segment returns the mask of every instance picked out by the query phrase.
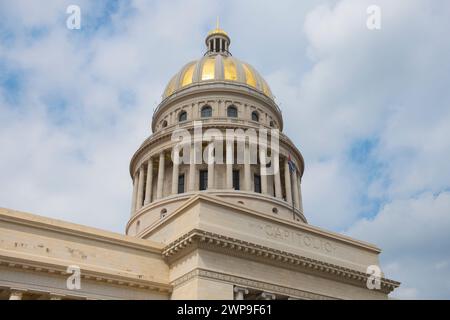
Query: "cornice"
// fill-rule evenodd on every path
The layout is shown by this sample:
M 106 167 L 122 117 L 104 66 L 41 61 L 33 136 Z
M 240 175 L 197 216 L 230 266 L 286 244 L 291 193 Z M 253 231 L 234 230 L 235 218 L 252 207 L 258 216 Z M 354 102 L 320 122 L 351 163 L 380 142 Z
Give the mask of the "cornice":
M 160 243 L 147 240 L 142 240 L 137 238 L 124 235 L 103 230 L 85 226 L 31 214 L 8 209 L 0 208 L 0 221 L 27 226 L 33 228 L 42 229 L 68 235 L 72 235 L 77 237 L 119 245 L 122 247 L 126 247 L 153 253 L 160 254 L 163 247 Z
M 286 296 L 295 297 L 300 299 L 315 300 L 336 300 L 336 298 L 310 292 L 277 285 L 252 279 L 244 278 L 236 276 L 204 269 L 200 268 L 197 268 L 171 282 L 174 288 L 178 287 L 191 280 L 197 278 L 203 278 L 216 280 L 231 283 L 248 288 L 270 292 Z
M 156 207 L 160 207 L 171 203 L 185 200 L 176 211 L 178 211 L 185 208 L 184 204 L 191 199 L 197 199 L 196 196 L 205 194 L 220 198 L 224 196 L 229 196 L 243 199 L 250 198 L 253 200 L 258 199 L 264 201 L 273 203 L 274 205 L 281 206 L 289 210 L 292 210 L 292 206 L 283 200 L 272 196 L 246 191 L 238 190 L 240 191 L 221 189 L 214 190 L 208 190 L 188 192 L 180 194 L 171 195 L 167 197 L 157 200 L 149 204 L 145 205 L 134 214 L 128 221 L 125 230 L 127 234 L 132 223 L 139 219 L 149 211 Z M 307 223 L 307 220 L 303 213 L 299 209 L 295 208 L 295 214 L 301 218 L 303 223 Z M 142 238 L 148 230 L 146 228 L 137 234 L 136 237 Z M 235 206 L 236 205 L 224 200 L 228 204 Z M 154 226 L 152 225 L 148 227 Z
M 159 149 L 151 150 L 155 152 L 150 153 L 150 149 L 155 147 L 156 144 L 161 141 L 170 140 L 172 134 L 174 130 L 179 129 L 193 130 L 194 126 L 194 120 L 181 124 L 177 124 L 155 133 L 148 137 L 138 148 L 131 158 L 129 168 L 131 178 L 133 178 L 134 170 L 138 162 L 143 161 L 151 156 L 155 155 Z M 244 122 L 243 123 L 235 122 L 225 122 L 215 121 L 212 117 L 209 121 L 195 120 L 196 121 L 202 121 L 202 128 L 212 128 L 225 129 L 229 128 L 260 129 L 261 126 L 249 124 Z M 282 132 L 279 133 L 280 142 L 288 146 L 290 149 L 300 161 L 299 168 L 300 172 L 300 176 L 302 176 L 304 172 L 305 164 L 303 156 L 301 153 L 291 140 Z M 264 128 L 268 130 L 268 140 L 271 133 L 269 128 Z M 172 143 L 176 145 L 176 142 Z
M 267 263 L 274 264 L 309 273 L 341 282 L 346 282 L 357 286 L 366 288 L 368 275 L 360 271 L 295 254 L 256 244 L 245 241 L 197 229 L 194 229 L 171 243 L 163 250 L 163 256 L 170 262 L 174 261 L 178 259 L 188 252 L 196 248 L 202 248 L 210 250 L 223 252 L 229 255 L 235 255 L 241 257 L 249 258 Z M 400 285 L 400 283 L 386 278 L 381 278 L 381 292 L 388 294 Z
M 154 111 L 152 118 L 152 129 L 154 129 L 154 121 L 166 107 L 168 107 L 182 100 L 187 99 L 193 96 L 199 96 L 199 97 L 212 94 L 234 94 L 255 100 L 273 109 L 279 118 L 280 128 L 283 128 L 283 123 L 282 112 L 274 100 L 273 100 L 257 90 L 243 83 L 236 83 L 229 81 L 207 81 L 209 82 L 195 83 L 181 89 L 171 95 L 160 102 Z
M 139 274 L 135 278 L 119 275 L 108 274 L 108 271 L 94 270 L 90 269 L 86 266 L 80 265 L 82 279 L 105 283 L 105 284 L 109 284 L 136 288 L 164 293 L 170 293 L 172 290 L 172 285 L 143 279 L 140 279 Z M 0 252 L 0 266 L 31 272 L 35 272 L 49 275 L 62 276 L 67 277 L 71 275 L 67 273 L 67 265 L 48 262 L 38 261 L 35 259 L 27 259 L 8 256 Z
M 248 207 L 238 205 L 224 200 L 219 197 L 200 192 L 185 202 L 178 208 L 163 219 L 158 221 L 141 231 L 138 236 L 142 238 L 146 238 L 152 233 L 157 231 L 161 227 L 182 213 L 185 208 L 194 204 L 200 201 L 205 201 L 214 204 L 233 209 L 243 213 L 249 214 L 255 217 L 258 217 L 266 221 L 279 224 L 286 227 L 287 226 L 319 236 L 323 237 L 330 240 L 335 241 L 361 249 L 366 250 L 372 253 L 378 254 L 382 251 L 378 247 L 370 243 L 359 240 L 334 232 L 325 230 L 321 228 L 305 223 L 300 223 L 288 220 L 272 215 L 268 215 L 252 209 Z

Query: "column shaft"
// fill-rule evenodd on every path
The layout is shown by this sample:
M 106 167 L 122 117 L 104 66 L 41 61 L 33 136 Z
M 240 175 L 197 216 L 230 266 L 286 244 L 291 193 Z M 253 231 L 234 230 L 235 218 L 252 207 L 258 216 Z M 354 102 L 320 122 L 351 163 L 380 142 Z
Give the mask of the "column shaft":
M 131 202 L 132 203 L 131 208 L 131 215 L 133 215 L 136 210 L 137 197 L 138 183 L 138 175 L 139 174 L 135 173 L 133 179 L 133 190 Z
M 144 188 L 144 174 L 145 174 L 143 165 L 142 164 L 139 170 L 139 176 L 138 191 L 136 208 L 137 210 L 141 209 L 143 204 Z
M 284 162 L 285 164 L 285 168 L 284 172 L 285 180 L 286 200 L 287 202 L 291 204 L 292 204 L 292 199 L 291 180 L 289 166 L 287 157 Z
M 246 142 L 244 152 L 244 187 L 246 191 L 250 191 L 252 190 L 251 185 L 251 174 L 250 157 L 250 153 L 248 144 Z
M 151 203 L 152 192 L 153 180 L 153 161 L 151 157 L 148 161 L 147 170 L 146 189 L 145 195 L 145 199 L 144 201 L 145 205 Z
M 165 163 L 165 157 L 164 152 L 163 150 L 160 154 L 159 159 L 158 177 L 157 186 L 157 199 L 161 199 L 163 196 L 164 177 Z
M 195 167 L 195 144 L 193 145 L 191 145 L 190 151 L 190 155 L 189 174 L 189 181 L 188 190 L 190 191 L 194 191 L 195 187 L 195 172 L 196 174 Z
M 226 144 L 226 189 L 232 189 L 233 187 L 233 159 L 234 161 L 233 152 L 233 141 L 227 141 Z
M 275 173 L 274 175 L 275 193 L 275 197 L 280 199 L 282 198 L 281 179 L 280 175 L 280 171 L 279 154 L 274 154 L 274 155 L 273 159 L 275 163 L 274 164 Z
M 298 185 L 297 170 L 294 170 L 292 174 L 293 178 L 292 176 L 294 191 L 293 190 L 294 196 L 294 200 L 295 208 L 299 209 L 300 207 L 299 190 Z
M 301 179 L 300 174 L 298 179 L 299 193 L 299 207 L 300 211 L 304 214 L 303 204 L 302 197 L 301 183 Z
M 267 178 L 266 161 L 261 161 L 261 159 L 266 159 L 266 148 L 264 147 L 260 147 L 260 170 L 261 188 L 261 192 L 262 194 L 266 194 L 268 193 Z
M 172 194 L 178 194 L 178 184 L 179 166 L 179 160 L 180 162 L 179 155 L 179 150 L 178 148 L 174 148 L 173 151 L 173 161 L 172 180 Z
M 215 175 L 214 169 L 215 171 L 215 163 L 213 155 L 214 148 L 213 147 L 213 142 L 211 142 L 208 146 L 208 182 L 207 189 L 214 189 L 215 187 L 215 183 L 214 179 Z

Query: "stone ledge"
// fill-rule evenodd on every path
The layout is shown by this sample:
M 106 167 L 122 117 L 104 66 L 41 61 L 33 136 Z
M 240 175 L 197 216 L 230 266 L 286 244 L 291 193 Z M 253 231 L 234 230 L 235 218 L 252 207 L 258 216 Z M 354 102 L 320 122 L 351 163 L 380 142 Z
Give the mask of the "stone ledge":
M 244 278 L 199 268 L 197 268 L 171 282 L 174 288 L 180 286 L 189 281 L 197 277 L 222 281 L 253 289 L 266 291 L 287 296 L 294 296 L 297 298 L 311 300 L 336 300 L 335 298 L 302 290 L 294 289 L 269 283 L 251 279 Z
M 193 249 L 198 248 L 203 248 L 215 251 L 224 251 L 228 254 L 232 254 L 240 256 L 245 255 L 245 257 L 264 261 L 269 263 L 304 271 L 320 276 L 350 283 L 365 288 L 369 275 L 363 272 L 333 264 L 264 246 L 217 234 L 197 229 L 194 229 L 171 243 L 163 250 L 163 256 L 170 261 L 174 261 Z M 381 292 L 388 294 L 400 285 L 400 283 L 386 278 L 381 278 Z

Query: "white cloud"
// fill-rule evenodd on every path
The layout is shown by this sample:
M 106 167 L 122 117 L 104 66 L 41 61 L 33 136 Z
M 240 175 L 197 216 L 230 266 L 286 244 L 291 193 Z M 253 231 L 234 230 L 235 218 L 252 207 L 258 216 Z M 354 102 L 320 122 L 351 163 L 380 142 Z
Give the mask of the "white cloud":
M 450 232 L 450 192 L 443 192 L 436 196 L 430 193 L 421 194 L 417 197 L 394 201 L 388 204 L 371 220 L 363 219 L 355 223 L 347 232 L 351 236 L 374 243 L 381 247 L 383 251 L 381 257 L 386 275 L 403 283 L 402 290 L 395 292 L 394 296 L 402 298 L 418 298 L 447 297 L 450 284 L 448 276 L 448 259 L 450 259 Z
M 149 134 L 152 113 L 169 78 L 186 62 L 202 56 L 204 36 L 219 14 L 222 26 L 231 34 L 233 54 L 255 66 L 267 79 L 283 111 L 286 132 L 298 146 L 307 161 L 303 185 L 306 215 L 311 223 L 339 231 L 346 229 L 353 235 L 379 244 L 384 250 L 382 256 L 384 271 L 403 282 L 397 297 L 448 297 L 449 280 L 437 281 L 448 268 L 448 205 L 450 143 L 446 137 L 450 136 L 450 94 L 447 89 L 450 78 L 450 48 L 445 32 L 450 29 L 448 18 L 449 3 L 423 1 L 376 1 L 382 10 L 382 30 L 370 32 L 366 27 L 366 9 L 373 1 L 360 0 L 263 2 L 259 1 L 210 2 L 205 0 L 148 2 L 149 1 L 120 2 L 115 9 L 105 8 L 105 2 L 79 1 L 83 15 L 81 32 L 69 31 L 65 27 L 67 1 L 47 1 L 45 6 L 27 1 L 0 3 L 0 71 L 7 66 L 8 72 L 0 74 L 0 178 L 0 205 L 122 232 L 130 210 L 131 182 L 128 171 L 129 159 L 138 146 Z M 361 140 L 373 143 L 362 161 L 356 161 L 351 152 Z M 9 76 L 20 74 L 15 100 L 2 81 Z M 363 219 L 370 212 L 373 220 Z

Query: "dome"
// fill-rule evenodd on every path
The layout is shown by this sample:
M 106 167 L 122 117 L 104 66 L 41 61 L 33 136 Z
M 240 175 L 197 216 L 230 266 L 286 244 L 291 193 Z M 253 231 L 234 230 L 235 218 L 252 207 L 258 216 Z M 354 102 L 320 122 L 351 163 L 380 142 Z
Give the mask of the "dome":
M 271 91 L 267 83 L 251 65 L 241 61 L 231 55 L 228 50 L 230 39 L 224 30 L 217 28 L 207 34 L 205 42 L 208 48 L 203 58 L 188 63 L 177 73 L 173 76 L 166 87 L 163 95 L 163 99 L 184 88 L 206 82 L 226 82 L 234 84 L 244 85 L 256 90 L 273 99 Z

